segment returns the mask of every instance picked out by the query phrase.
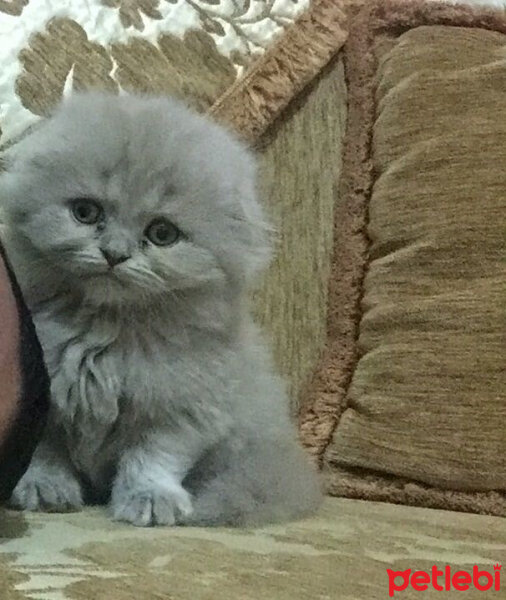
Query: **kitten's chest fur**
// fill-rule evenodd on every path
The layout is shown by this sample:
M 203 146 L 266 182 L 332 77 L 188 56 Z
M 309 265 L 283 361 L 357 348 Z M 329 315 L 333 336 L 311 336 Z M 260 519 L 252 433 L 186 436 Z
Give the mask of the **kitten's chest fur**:
M 155 418 L 150 401 L 157 392 L 158 371 L 162 363 L 165 376 L 173 369 L 167 350 L 159 338 L 147 329 L 130 322 L 105 315 L 56 314 L 46 310 L 34 315 L 34 319 L 44 351 L 51 380 L 51 394 L 54 420 L 63 432 L 68 450 L 75 465 L 96 484 L 107 478 L 123 447 L 135 443 L 133 437 L 140 426 Z M 166 389 L 164 393 L 170 396 L 170 391 Z
M 192 325 L 174 313 L 165 312 L 133 315 L 129 318 L 96 312 L 92 315 L 57 306 L 38 311 L 32 311 L 50 374 L 54 423 L 63 431 L 68 452 L 77 468 L 91 480 L 95 487 L 104 487 L 125 448 L 135 446 L 137 435 L 151 429 L 161 430 L 168 435 L 186 425 L 201 432 L 213 444 L 231 425 L 231 409 L 235 396 L 238 364 L 242 364 L 242 354 L 230 335 L 220 335 L 215 331 Z

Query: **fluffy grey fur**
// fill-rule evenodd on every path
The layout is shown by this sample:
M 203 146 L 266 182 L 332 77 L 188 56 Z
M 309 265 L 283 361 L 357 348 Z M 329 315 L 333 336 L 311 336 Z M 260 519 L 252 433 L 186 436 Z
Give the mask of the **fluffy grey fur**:
M 34 317 L 52 380 L 52 413 L 46 435 L 30 467 L 13 494 L 12 504 L 25 510 L 78 510 L 85 502 L 108 501 L 113 518 L 142 526 L 161 524 L 251 524 L 297 517 L 315 510 L 321 498 L 318 478 L 296 442 L 296 433 L 289 418 L 284 386 L 273 370 L 269 353 L 250 317 L 246 295 L 251 280 L 269 261 L 270 250 L 266 225 L 256 198 L 254 162 L 246 149 L 223 130 L 168 99 L 83 94 L 66 101 L 38 129 L 7 152 L 8 171 L 0 178 L 0 193 L 7 220 L 6 244 Z M 150 222 L 165 217 L 181 231 L 180 237 L 168 246 L 156 245 L 146 237 Z M 76 199 L 95 199 L 102 217 L 92 225 L 78 221 L 69 203 Z M 108 264 L 106 256 L 119 258 L 114 267 Z

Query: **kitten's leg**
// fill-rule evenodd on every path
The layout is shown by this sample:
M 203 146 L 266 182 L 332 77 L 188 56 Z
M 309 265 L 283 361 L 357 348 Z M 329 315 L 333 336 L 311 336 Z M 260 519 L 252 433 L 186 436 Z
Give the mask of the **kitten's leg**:
M 81 485 L 69 458 L 66 456 L 63 448 L 59 448 L 46 436 L 38 446 L 28 469 L 16 487 L 11 497 L 10 504 L 15 508 L 32 511 L 66 512 L 80 510 L 84 504 L 82 494 Z
M 188 517 L 192 511 L 191 497 L 181 483 L 194 461 L 198 443 L 192 444 L 191 437 L 165 432 L 153 432 L 143 436 L 141 441 L 137 445 L 126 450 L 120 460 L 118 471 L 112 490 L 111 501 L 113 519 L 129 522 L 138 526 L 173 525 L 182 517 Z

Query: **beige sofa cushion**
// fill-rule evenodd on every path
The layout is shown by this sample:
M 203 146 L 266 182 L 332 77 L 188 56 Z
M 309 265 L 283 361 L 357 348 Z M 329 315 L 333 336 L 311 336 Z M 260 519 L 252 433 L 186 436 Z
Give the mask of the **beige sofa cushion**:
M 332 493 L 506 515 L 506 170 L 506 19 L 496 14 L 421 2 L 381 2 L 361 13 L 351 28 L 346 52 L 349 87 L 349 117 L 341 192 L 336 208 L 336 232 L 334 264 L 329 301 L 329 340 L 301 421 L 306 444 L 319 457 L 327 469 Z

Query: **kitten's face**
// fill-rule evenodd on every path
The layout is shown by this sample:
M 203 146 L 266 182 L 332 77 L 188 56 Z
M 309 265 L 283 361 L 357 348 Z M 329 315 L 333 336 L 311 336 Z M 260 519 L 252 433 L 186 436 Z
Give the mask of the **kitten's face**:
M 138 299 L 144 300 L 171 292 L 205 287 L 220 288 L 230 283 L 244 285 L 269 254 L 261 212 L 255 198 L 253 165 L 248 153 L 222 130 L 168 100 L 94 95 L 75 96 L 60 108 L 53 117 L 9 152 L 10 169 L 2 178 L 2 195 L 10 229 L 30 246 L 30 251 L 45 267 L 65 277 L 69 287 L 100 303 L 117 303 Z

